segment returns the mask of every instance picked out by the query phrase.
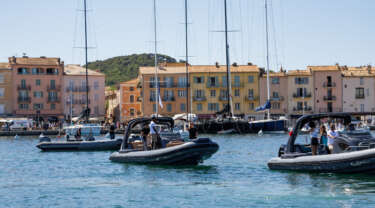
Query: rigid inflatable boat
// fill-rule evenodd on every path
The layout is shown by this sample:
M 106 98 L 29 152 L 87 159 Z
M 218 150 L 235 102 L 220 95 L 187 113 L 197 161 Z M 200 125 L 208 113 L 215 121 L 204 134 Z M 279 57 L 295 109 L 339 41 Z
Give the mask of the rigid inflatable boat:
M 296 144 L 296 139 L 301 128 L 310 121 L 318 121 L 324 119 L 339 120 L 343 121 L 344 125 L 348 127 L 351 122 L 351 118 L 350 114 L 342 113 L 331 113 L 329 114 L 314 114 L 304 116 L 297 120 L 297 122 L 291 133 L 287 144 L 280 147 L 279 152 L 279 157 L 273 158 L 268 162 L 268 168 L 275 170 L 290 170 L 295 171 L 318 172 L 347 173 L 362 173 L 375 171 L 375 138 L 373 138 L 369 132 L 361 131 L 357 131 L 353 129 L 346 128 L 345 130 L 340 132 L 338 137 L 334 139 L 333 150 L 332 154 L 328 154 L 323 146 L 319 146 L 318 155 L 312 155 L 309 144 Z
M 137 148 L 137 142 L 138 144 L 142 141 L 136 139 L 140 136 L 130 135 L 132 128 L 138 125 L 147 125 L 151 122 L 151 118 L 139 118 L 131 120 L 128 124 L 120 151 L 112 153 L 109 159 L 114 162 L 143 164 L 164 165 L 196 165 L 212 156 L 219 148 L 218 144 L 212 141 L 208 138 L 199 138 L 194 140 L 184 141 L 180 138 L 171 136 L 173 134 L 160 133 L 159 135 L 162 142 L 162 148 L 153 150 L 144 150 L 143 143 L 138 146 L 142 148 Z M 174 122 L 172 118 L 166 117 L 160 117 L 156 119 L 156 124 L 167 124 L 169 128 L 173 128 Z M 162 135 L 169 135 L 169 138 L 166 138 Z

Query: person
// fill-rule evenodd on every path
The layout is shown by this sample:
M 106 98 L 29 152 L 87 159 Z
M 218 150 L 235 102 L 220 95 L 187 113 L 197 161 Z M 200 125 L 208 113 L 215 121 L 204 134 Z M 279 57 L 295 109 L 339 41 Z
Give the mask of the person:
M 329 130 L 327 135 L 328 137 L 328 148 L 331 154 L 332 152 L 333 154 L 333 149 L 334 139 L 339 136 L 338 135 L 337 131 L 335 131 L 335 125 L 333 124 L 331 124 L 330 128 L 330 132 Z
M 189 139 L 196 139 L 198 135 L 198 131 L 197 130 L 194 126 L 193 122 L 190 122 L 189 135 Z
M 80 127 L 77 131 L 75 136 L 76 140 L 80 140 L 81 138 L 81 129 Z
M 320 133 L 321 137 L 320 136 L 321 141 L 320 139 L 320 144 L 322 144 L 326 150 L 329 155 L 330 153 L 328 146 L 326 127 L 323 124 L 320 129 Z
M 311 121 L 309 124 L 310 129 L 311 145 L 312 155 L 317 155 L 317 151 L 319 143 L 318 140 L 318 136 L 319 132 L 317 131 L 319 131 L 316 127 L 316 126 L 315 122 Z
M 109 134 L 110 134 L 110 138 L 111 140 L 115 139 L 115 127 L 113 123 L 110 127 Z
M 143 150 L 147 150 L 148 149 L 147 146 L 147 137 L 150 131 L 151 130 L 147 127 L 144 127 L 141 131 L 141 137 L 143 141 Z
M 151 121 L 149 125 L 150 132 L 151 136 L 151 139 L 152 149 L 156 149 L 157 148 L 157 144 L 158 136 L 156 125 L 156 118 L 157 117 L 153 116 Z

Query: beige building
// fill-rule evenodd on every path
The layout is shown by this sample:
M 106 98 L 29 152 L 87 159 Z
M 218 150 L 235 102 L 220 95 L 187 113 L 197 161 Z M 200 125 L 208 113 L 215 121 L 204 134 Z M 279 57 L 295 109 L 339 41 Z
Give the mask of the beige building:
M 79 116 L 82 111 L 86 108 L 86 69 L 78 65 L 66 65 L 65 67 L 63 80 L 64 88 L 63 92 L 64 108 L 64 114 L 67 119 L 72 113 L 72 117 Z M 88 105 L 91 111 L 90 117 L 99 117 L 104 118 L 105 114 L 105 75 L 99 72 L 88 69 L 88 87 L 89 94 Z
M 288 78 L 288 112 L 291 117 L 298 117 L 305 114 L 309 114 L 313 113 L 314 100 L 313 97 L 313 78 L 310 70 L 290 70 L 287 72 Z
M 119 120 L 120 120 L 119 109 L 119 103 L 120 91 L 113 87 L 105 87 L 105 101 L 106 117 L 108 120 L 109 118 L 111 122 L 115 122 Z
M 13 95 L 12 88 L 13 90 L 12 83 L 12 71 L 8 63 L 0 63 L 0 115 L 11 115 L 13 112 Z

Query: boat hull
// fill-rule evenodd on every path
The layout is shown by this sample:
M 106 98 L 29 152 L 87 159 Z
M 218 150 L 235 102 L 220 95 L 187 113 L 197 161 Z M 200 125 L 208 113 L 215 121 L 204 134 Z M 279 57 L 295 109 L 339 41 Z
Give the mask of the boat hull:
M 107 140 L 85 141 L 65 141 L 45 142 L 41 142 L 36 146 L 43 151 L 104 151 L 115 150 L 119 150 L 122 142 L 122 139 L 118 139 L 114 140 Z
M 130 151 L 126 150 L 114 153 L 110 156 L 110 160 L 114 162 L 125 163 L 145 164 L 156 165 L 196 165 L 212 156 L 219 148 L 218 144 L 215 143 L 208 139 L 202 142 L 202 139 L 198 139 L 195 141 L 189 142 L 179 145 L 156 150 L 144 151 Z
M 302 156 L 294 158 L 272 158 L 268 163 L 268 168 L 275 170 L 289 170 L 294 171 L 317 172 L 346 173 L 354 173 L 375 172 L 375 149 L 366 149 L 368 150 L 363 150 L 352 152 L 336 154 L 325 155 L 309 156 Z
M 259 121 L 251 122 L 249 123 L 250 127 L 253 131 L 258 132 L 261 130 L 265 133 L 268 132 L 272 132 L 276 133 L 281 132 L 285 132 L 286 130 L 286 120 L 267 120 L 263 121 Z

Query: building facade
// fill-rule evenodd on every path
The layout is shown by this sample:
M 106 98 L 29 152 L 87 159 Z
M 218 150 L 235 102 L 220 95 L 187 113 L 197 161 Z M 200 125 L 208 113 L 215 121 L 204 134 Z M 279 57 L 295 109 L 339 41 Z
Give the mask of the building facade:
M 82 111 L 86 108 L 86 69 L 78 65 L 66 65 L 64 70 L 63 83 L 63 96 L 64 100 L 63 105 L 65 118 L 75 117 L 80 115 Z M 89 97 L 88 101 L 88 105 L 91 111 L 89 116 L 104 118 L 105 114 L 105 75 L 101 73 L 97 72 L 93 70 L 88 70 L 88 93 Z
M 338 112 L 343 112 L 343 107 L 342 102 L 343 104 L 342 95 L 343 91 L 342 84 L 342 76 L 341 69 L 338 64 L 333 66 L 308 66 L 312 73 L 313 78 L 314 98 L 315 102 L 314 103 L 314 113 Z
M 359 112 L 375 112 L 375 97 L 374 93 L 375 85 L 375 73 L 371 71 L 371 68 L 367 69 L 367 67 L 344 67 L 342 71 L 343 77 L 343 112 L 350 112 L 354 113 Z
M 119 90 L 114 87 L 105 87 L 105 114 L 106 119 L 110 121 L 112 124 L 112 122 L 116 122 L 120 120 L 119 102 L 120 98 L 120 90 Z
M 313 109 L 314 103 L 313 82 L 313 78 L 310 70 L 289 70 L 287 74 L 288 74 L 288 110 L 290 117 L 298 117 L 305 114 L 309 114 L 313 113 L 314 107 Z
M 120 113 L 120 118 L 121 122 L 127 121 L 131 119 L 143 116 L 142 111 L 142 100 L 141 91 L 140 80 L 138 79 L 134 79 L 129 81 L 120 83 L 119 103 Z
M 12 70 L 12 86 L 13 102 L 14 106 L 13 111 L 14 115 L 19 116 L 38 118 L 63 118 L 63 109 L 61 92 L 64 64 L 65 63 L 58 58 L 48 58 L 44 57 L 36 58 L 30 58 L 25 56 L 23 57 L 13 57 L 9 58 L 9 66 Z
M 284 116 L 288 113 L 288 77 L 286 73 L 287 72 L 282 71 L 280 72 L 271 72 L 269 73 L 270 91 L 270 99 L 271 105 L 270 114 L 275 117 Z M 259 88 L 260 92 L 259 91 L 260 97 L 260 103 L 261 105 L 267 102 L 267 75 L 268 74 L 264 73 L 263 74 L 260 78 L 260 84 Z
M 13 114 L 13 96 L 12 75 L 12 71 L 8 63 L 0 63 L 0 115 L 8 116 Z

